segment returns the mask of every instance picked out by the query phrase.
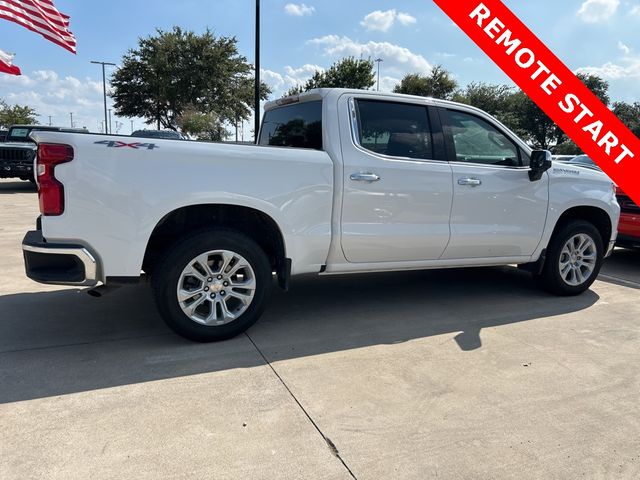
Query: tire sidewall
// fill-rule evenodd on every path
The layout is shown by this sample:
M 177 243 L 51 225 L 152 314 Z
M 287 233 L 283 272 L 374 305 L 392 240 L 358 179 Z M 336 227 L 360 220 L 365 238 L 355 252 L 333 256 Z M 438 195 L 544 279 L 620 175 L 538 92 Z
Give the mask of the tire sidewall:
M 587 290 L 596 280 L 601 268 L 604 258 L 604 247 L 602 238 L 598 230 L 590 223 L 582 221 L 574 221 L 564 226 L 554 237 L 549 247 L 543 275 L 541 279 L 545 284 L 544 286 L 556 293 L 563 295 L 577 295 Z M 568 240 L 578 234 L 586 234 L 592 238 L 596 246 L 597 256 L 595 268 L 588 280 L 582 284 L 577 286 L 568 285 L 560 273 L 559 263 L 563 248 Z
M 243 332 L 256 322 L 263 312 L 270 296 L 272 273 L 268 259 L 260 247 L 253 240 L 235 231 L 217 231 L 203 231 L 175 244 L 167 255 L 161 260 L 152 280 L 155 297 L 160 313 L 170 328 L 180 335 L 194 341 L 207 342 L 229 339 Z M 250 306 L 239 318 L 224 325 L 216 326 L 201 325 L 191 319 L 182 311 L 177 298 L 177 288 L 180 277 L 184 269 L 191 260 L 201 254 L 212 250 L 229 250 L 242 256 L 250 263 L 256 278 L 256 289 Z

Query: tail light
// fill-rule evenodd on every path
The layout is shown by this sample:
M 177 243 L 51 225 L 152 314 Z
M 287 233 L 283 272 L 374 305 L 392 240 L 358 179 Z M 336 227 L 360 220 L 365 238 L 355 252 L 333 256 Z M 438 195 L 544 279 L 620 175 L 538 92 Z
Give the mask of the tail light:
M 74 152 L 72 147 L 68 145 L 58 144 L 39 144 L 38 148 L 36 165 L 37 169 L 38 193 L 40 208 L 41 213 L 45 216 L 56 216 L 61 215 L 64 211 L 64 187 L 55 177 L 55 166 L 72 161 L 74 157 Z

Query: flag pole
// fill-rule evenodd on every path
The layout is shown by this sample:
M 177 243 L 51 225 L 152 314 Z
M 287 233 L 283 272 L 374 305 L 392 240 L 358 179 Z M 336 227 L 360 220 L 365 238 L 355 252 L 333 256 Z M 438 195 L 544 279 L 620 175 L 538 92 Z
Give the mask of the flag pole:
M 258 134 L 260 126 L 260 87 L 261 83 L 260 76 L 260 0 L 256 0 L 255 27 L 255 74 L 254 103 L 254 117 L 255 121 L 254 128 L 254 137 L 256 144 L 258 140 Z

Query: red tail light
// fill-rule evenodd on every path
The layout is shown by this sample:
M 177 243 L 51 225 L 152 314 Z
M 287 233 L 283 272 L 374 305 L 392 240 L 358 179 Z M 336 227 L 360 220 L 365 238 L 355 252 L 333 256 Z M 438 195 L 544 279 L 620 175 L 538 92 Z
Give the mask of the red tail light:
M 41 213 L 45 216 L 56 216 L 61 215 L 64 211 L 64 187 L 55 177 L 55 167 L 60 164 L 72 161 L 74 157 L 74 152 L 72 147 L 68 145 L 58 144 L 38 144 L 37 161 L 38 191 L 40 209 Z

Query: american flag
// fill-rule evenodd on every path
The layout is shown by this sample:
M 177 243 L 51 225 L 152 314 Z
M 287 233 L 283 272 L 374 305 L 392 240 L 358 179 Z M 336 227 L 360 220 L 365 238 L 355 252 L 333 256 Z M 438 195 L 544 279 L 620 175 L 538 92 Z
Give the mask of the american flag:
M 0 19 L 5 19 L 16 23 L 23 26 L 32 31 L 40 34 L 50 41 L 76 54 L 76 39 L 69 29 L 69 16 L 60 13 L 55 7 L 52 0 L 0 0 Z
M 0 51 L 0 72 L 15 75 L 21 75 L 20 69 L 12 63 L 13 59 L 13 55 L 7 53 L 1 50 Z

